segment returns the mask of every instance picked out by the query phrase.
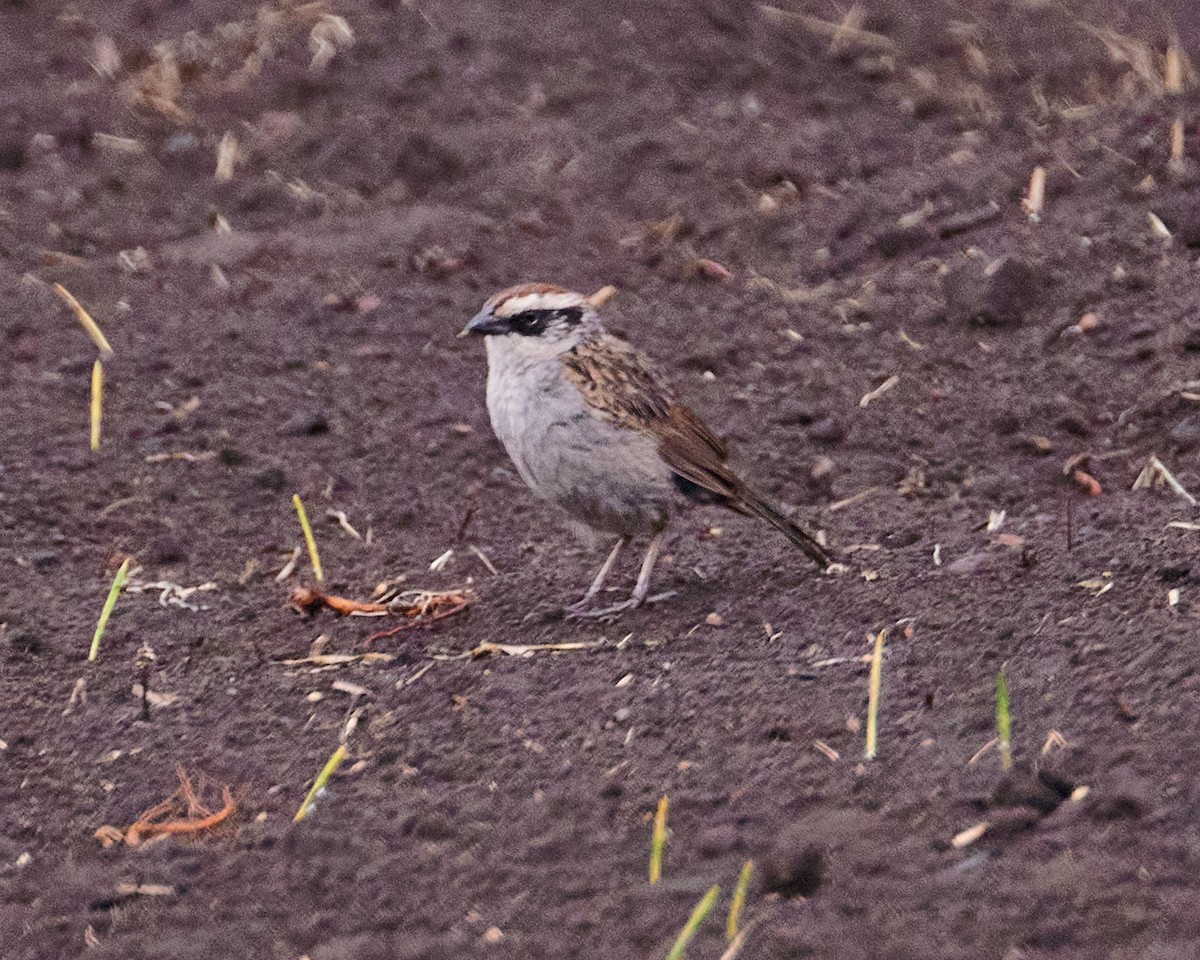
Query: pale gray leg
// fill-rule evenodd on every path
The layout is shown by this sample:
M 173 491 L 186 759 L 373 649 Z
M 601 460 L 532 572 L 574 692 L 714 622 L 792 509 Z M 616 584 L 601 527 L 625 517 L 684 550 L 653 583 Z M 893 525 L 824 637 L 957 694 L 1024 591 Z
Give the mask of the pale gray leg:
M 652 538 L 646 552 L 633 593 L 630 598 L 631 606 L 640 606 L 646 599 L 649 592 L 651 576 L 661 548 L 664 532 L 660 531 Z
M 652 598 L 648 597 L 652 573 L 660 551 L 665 532 L 660 531 L 652 539 L 647 549 L 633 593 L 627 600 L 612 606 L 596 610 L 571 609 L 570 616 L 585 618 L 601 618 L 610 617 L 620 612 L 640 606 L 649 599 L 653 602 L 673 595 L 673 591 Z
M 621 537 L 615 544 L 607 558 L 600 568 L 593 582 L 581 599 L 567 608 L 568 613 L 578 613 L 584 610 L 588 604 L 602 589 L 617 560 L 622 549 L 627 542 L 627 538 Z

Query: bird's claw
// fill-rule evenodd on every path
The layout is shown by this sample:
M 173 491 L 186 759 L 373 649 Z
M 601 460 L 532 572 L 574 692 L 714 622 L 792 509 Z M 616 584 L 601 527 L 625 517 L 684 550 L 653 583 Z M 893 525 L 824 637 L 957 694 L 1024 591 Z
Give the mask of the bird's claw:
M 589 608 L 588 604 L 591 598 L 585 598 L 565 608 L 564 615 L 566 619 L 598 619 L 611 622 L 621 613 L 648 604 L 660 602 L 676 595 L 676 591 L 671 590 L 645 598 L 633 596 L 620 603 L 596 609 Z

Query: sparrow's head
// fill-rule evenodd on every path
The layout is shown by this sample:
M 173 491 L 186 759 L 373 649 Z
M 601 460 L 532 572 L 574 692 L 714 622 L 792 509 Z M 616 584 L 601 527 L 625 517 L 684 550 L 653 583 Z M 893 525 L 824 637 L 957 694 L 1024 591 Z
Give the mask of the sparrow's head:
M 551 284 L 529 283 L 508 288 L 490 297 L 461 333 L 489 336 L 535 337 L 547 340 L 571 339 L 580 326 L 594 311 L 591 303 L 582 295 Z

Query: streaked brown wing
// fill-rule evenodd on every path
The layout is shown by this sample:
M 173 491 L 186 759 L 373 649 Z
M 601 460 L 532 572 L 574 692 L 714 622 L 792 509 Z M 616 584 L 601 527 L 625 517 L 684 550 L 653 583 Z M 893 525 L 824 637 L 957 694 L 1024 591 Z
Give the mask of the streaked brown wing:
M 744 487 L 726 466 L 727 449 L 693 411 L 674 400 L 669 389 L 646 356 L 618 338 L 605 334 L 572 349 L 564 358 L 567 373 L 579 389 L 588 404 L 615 422 L 633 429 L 645 430 L 658 438 L 660 452 L 667 464 L 677 475 L 738 510 Z

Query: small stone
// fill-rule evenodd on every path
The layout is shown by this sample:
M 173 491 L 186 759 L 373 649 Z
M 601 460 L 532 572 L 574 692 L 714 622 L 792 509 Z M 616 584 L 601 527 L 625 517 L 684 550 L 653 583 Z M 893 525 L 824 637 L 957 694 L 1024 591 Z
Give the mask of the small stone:
M 1171 439 L 1176 445 L 1177 450 L 1182 453 L 1191 451 L 1200 445 L 1200 415 L 1191 415 L 1179 422 L 1170 432 Z
M 829 478 L 833 473 L 835 468 L 835 464 L 833 460 L 826 456 L 819 456 L 814 461 L 810 471 L 811 479 L 818 480 Z
M 827 417 L 813 423 L 809 428 L 808 433 L 811 439 L 821 442 L 832 444 L 837 443 L 845 439 L 848 434 L 848 430 L 846 426 L 833 418 Z
M 298 410 L 280 426 L 279 431 L 280 435 L 297 437 L 322 435 L 329 431 L 329 422 L 324 412 L 317 410 Z
M 46 549 L 33 552 L 29 557 L 36 569 L 41 570 L 45 570 L 55 566 L 58 562 L 58 552 L 53 550 Z
M 968 575 L 977 573 L 987 565 L 989 559 L 986 553 L 979 552 L 972 552 L 947 565 L 945 569 L 950 573 L 960 575 Z
M 773 407 L 773 420 L 778 424 L 790 426 L 794 425 L 807 426 L 813 423 L 818 418 L 812 406 L 801 401 L 792 398 L 783 400 Z

